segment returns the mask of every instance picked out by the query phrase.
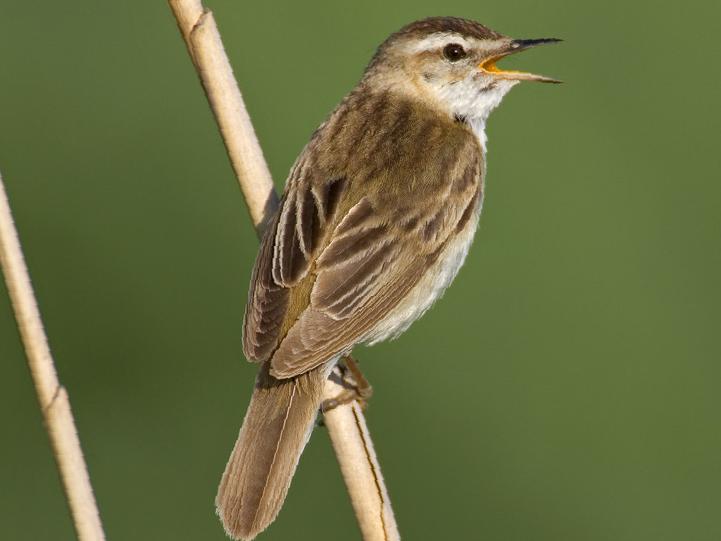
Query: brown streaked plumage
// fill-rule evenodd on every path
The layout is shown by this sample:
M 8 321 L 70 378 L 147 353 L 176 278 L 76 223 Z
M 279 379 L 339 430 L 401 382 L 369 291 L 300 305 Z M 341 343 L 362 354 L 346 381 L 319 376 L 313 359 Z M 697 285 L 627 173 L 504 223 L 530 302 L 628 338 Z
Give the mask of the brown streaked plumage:
M 497 70 L 493 60 L 525 47 L 477 23 L 456 18 L 433 18 L 411 24 L 389 38 L 380 47 L 359 84 L 316 131 L 291 170 L 278 213 L 265 232 L 253 272 L 243 328 L 243 345 L 247 359 L 261 363 L 256 386 L 240 433 L 222 479 L 216 502 L 225 528 L 233 538 L 252 539 L 274 519 L 281 506 L 320 405 L 324 380 L 338 359 L 359 343 L 373 343 L 400 334 L 440 296 L 461 266 L 476 227 L 483 196 L 485 117 L 517 80 L 544 77 Z

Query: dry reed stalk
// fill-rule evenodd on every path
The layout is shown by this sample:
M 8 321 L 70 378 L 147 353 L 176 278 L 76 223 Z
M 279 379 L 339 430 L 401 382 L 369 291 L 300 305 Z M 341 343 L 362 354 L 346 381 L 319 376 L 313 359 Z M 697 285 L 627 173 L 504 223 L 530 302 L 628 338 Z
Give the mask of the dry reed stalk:
M 204 8 L 199 0 L 168 0 L 220 129 L 231 162 L 259 237 L 266 223 L 277 207 L 278 200 L 273 188 L 272 179 L 226 54 L 212 13 Z M 337 407 L 326 413 L 324 418 L 362 534 L 364 541 L 396 541 L 400 538 L 388 495 L 364 416 L 358 403 L 354 402 Z M 329 379 L 324 392 L 324 398 L 333 398 L 344 390 L 336 375 Z
M 6 283 L 42 414 L 75 528 L 79 541 L 103 541 L 105 537 L 77 432 L 66 389 L 60 384 L 44 330 L 38 307 L 2 180 L 0 175 L 0 264 Z

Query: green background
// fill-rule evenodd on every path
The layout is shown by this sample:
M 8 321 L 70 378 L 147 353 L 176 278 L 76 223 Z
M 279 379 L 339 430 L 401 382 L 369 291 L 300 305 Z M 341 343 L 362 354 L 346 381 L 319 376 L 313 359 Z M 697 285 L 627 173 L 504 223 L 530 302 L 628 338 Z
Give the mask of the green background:
M 433 14 L 465 15 L 516 37 L 560 36 L 565 44 L 530 52 L 506 64 L 561 77 L 565 86 L 521 84 L 490 119 L 487 199 L 479 233 L 464 269 L 443 300 L 399 340 L 357 353 L 377 392 L 367 413 L 402 532 L 408 540 L 473 539 L 500 541 L 716 541 L 721 538 L 721 349 L 719 345 L 721 253 L 718 32 L 719 5 L 713 2 L 429 1 L 378 2 L 236 2 L 209 0 L 278 186 L 313 129 L 357 80 L 376 46 L 385 36 L 411 20 Z M 216 487 L 246 407 L 255 369 L 242 358 L 240 332 L 248 281 L 257 243 L 216 128 L 167 5 L 163 2 L 15 2 L 0 0 L 0 161 L 62 382 L 68 387 L 107 533 L 114 540 L 224 539 L 212 505 Z M 4 287 L 0 288 L 0 540 L 73 539 L 73 535 Z M 360 539 L 326 433 L 320 428 L 312 438 L 279 519 L 261 539 L 327 540 Z

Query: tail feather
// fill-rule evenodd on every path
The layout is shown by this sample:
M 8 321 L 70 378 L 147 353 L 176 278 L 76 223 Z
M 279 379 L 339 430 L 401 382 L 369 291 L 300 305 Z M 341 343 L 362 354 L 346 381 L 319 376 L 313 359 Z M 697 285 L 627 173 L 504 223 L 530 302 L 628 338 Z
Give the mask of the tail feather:
M 267 363 L 260 371 L 247 413 L 221 481 L 216 499 L 217 511 L 228 534 L 235 539 L 251 540 L 275 519 L 285 498 L 301 454 L 310 436 L 322 398 L 322 390 L 328 371 L 322 366 L 293 378 L 278 380 L 269 375 Z

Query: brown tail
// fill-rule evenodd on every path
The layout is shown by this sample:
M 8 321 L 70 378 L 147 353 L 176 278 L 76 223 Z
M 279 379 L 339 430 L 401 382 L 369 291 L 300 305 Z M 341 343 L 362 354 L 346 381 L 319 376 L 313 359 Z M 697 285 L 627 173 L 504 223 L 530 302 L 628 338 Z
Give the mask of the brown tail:
M 294 378 L 279 380 L 269 375 L 267 363 L 260 370 L 249 406 L 237 440 L 223 475 L 216 498 L 217 511 L 228 534 L 235 539 L 251 540 L 275 519 L 282 505 L 301 454 L 310 436 L 320 404 L 326 371 L 323 366 Z

